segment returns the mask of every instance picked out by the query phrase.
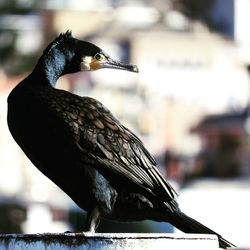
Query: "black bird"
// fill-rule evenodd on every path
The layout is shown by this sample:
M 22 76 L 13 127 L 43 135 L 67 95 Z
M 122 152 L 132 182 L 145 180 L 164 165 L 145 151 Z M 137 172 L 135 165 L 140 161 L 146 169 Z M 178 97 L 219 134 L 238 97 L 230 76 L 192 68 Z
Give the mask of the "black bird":
M 32 72 L 12 90 L 8 98 L 8 124 L 11 134 L 27 156 L 39 170 L 56 184 L 73 199 L 76 204 L 87 212 L 86 230 L 95 232 L 101 217 L 113 220 L 124 221 L 137 221 L 146 219 L 169 222 L 186 233 L 196 233 L 217 234 L 220 246 L 225 248 L 233 245 L 213 231 L 181 212 L 175 199 L 176 193 L 170 185 L 160 174 L 156 167 L 156 162 L 144 146 L 140 139 L 127 128 L 121 124 L 103 104 L 93 98 L 80 96 L 54 88 L 59 77 L 66 74 L 82 71 L 90 71 L 105 68 L 111 68 L 138 72 L 136 65 L 122 64 L 112 59 L 102 50 L 93 44 L 73 38 L 70 31 L 58 36 L 45 50 Z

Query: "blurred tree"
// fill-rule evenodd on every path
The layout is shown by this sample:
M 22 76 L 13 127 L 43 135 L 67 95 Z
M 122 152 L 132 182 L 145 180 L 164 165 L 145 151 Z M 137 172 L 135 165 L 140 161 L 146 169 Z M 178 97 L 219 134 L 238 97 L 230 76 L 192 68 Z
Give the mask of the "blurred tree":
M 16 33 L 12 31 L 0 30 L 0 50 L 1 64 L 8 59 L 9 55 L 10 57 L 12 53 L 13 53 L 15 45 L 16 37 Z
M 34 1 L 27 1 L 9 0 L 4 0 L 0 1 L 0 14 L 10 14 L 8 13 L 17 14 L 26 14 L 30 13 L 35 4 Z
M 212 30 L 227 36 L 229 38 L 234 39 L 234 8 L 235 10 L 234 0 L 202 0 L 204 1 L 196 0 L 172 0 L 173 8 L 181 12 L 189 18 L 189 19 L 202 21 L 204 23 Z
M 214 3 L 214 0 L 202 0 L 204 1 L 196 0 L 172 0 L 174 9 L 176 9 L 180 11 L 192 20 L 200 20 L 204 22 L 209 25 L 210 24 L 210 20 L 209 15 L 210 17 L 210 11 Z
M 22 228 L 21 224 L 26 220 L 27 214 L 27 209 L 25 205 L 15 198 L 11 197 L 7 197 L 1 196 L 0 199 L 0 233 L 22 233 Z
M 17 29 L 15 22 L 10 22 L 10 18 L 16 15 L 21 16 L 28 15 L 35 12 L 32 5 L 22 5 L 21 3 L 26 1 L 8 0 L 10 1 L 0 1 L 0 67 L 6 74 L 11 75 L 16 75 L 24 73 L 30 70 L 32 66 L 35 62 L 35 58 L 37 57 L 37 53 L 25 54 L 21 54 L 17 51 L 16 46 L 17 41 L 20 30 Z M 28 2 L 32 2 L 33 1 L 29 1 Z

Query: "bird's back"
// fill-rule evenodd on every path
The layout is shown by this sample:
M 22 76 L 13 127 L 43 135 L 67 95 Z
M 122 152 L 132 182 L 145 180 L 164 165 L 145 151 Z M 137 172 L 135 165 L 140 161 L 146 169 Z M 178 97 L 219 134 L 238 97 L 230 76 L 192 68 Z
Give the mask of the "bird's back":
M 32 162 L 46 175 L 62 188 L 67 194 L 69 192 L 62 182 L 67 174 L 72 175 L 72 179 L 76 180 L 81 174 L 83 181 L 86 169 L 86 165 L 91 167 L 92 172 L 97 170 L 117 189 L 130 189 L 134 191 L 161 197 L 162 201 L 171 202 L 174 198 L 174 192 L 172 188 L 160 175 L 155 166 L 155 161 L 137 137 L 120 123 L 101 103 L 90 97 L 81 97 L 62 90 L 55 89 L 49 86 L 34 86 L 25 81 L 13 90 L 8 99 L 9 110 L 8 111 L 8 122 L 10 130 L 14 138 Z

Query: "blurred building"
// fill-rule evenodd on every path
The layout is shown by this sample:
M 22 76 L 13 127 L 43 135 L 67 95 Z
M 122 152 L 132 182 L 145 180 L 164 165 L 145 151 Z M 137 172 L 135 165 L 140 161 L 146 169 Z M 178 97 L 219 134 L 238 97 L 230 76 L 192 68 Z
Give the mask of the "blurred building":
M 194 168 L 192 173 L 193 177 L 220 178 L 235 178 L 244 176 L 245 177 L 250 175 L 250 167 L 249 160 L 250 162 L 249 139 L 249 106 L 243 110 L 237 112 L 233 112 L 214 115 L 205 116 L 196 126 L 192 128 L 191 132 L 199 134 L 202 141 L 202 147 L 194 165 Z

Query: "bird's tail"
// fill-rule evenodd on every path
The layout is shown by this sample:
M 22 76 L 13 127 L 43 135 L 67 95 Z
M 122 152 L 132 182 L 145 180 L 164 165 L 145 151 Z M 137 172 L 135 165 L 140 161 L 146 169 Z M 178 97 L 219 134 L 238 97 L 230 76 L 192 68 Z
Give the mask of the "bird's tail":
M 214 234 L 218 236 L 219 244 L 220 248 L 225 248 L 225 249 L 229 247 L 235 247 L 233 244 L 226 240 L 220 235 L 202 224 L 192 218 L 181 212 L 177 212 L 179 213 L 173 213 L 171 217 L 170 215 L 171 218 L 168 217 L 168 220 L 173 226 L 186 233 L 208 234 Z

